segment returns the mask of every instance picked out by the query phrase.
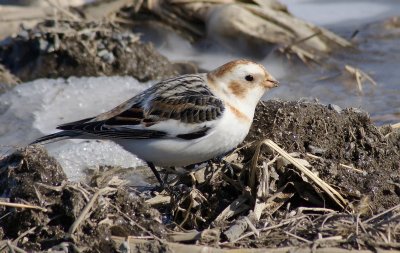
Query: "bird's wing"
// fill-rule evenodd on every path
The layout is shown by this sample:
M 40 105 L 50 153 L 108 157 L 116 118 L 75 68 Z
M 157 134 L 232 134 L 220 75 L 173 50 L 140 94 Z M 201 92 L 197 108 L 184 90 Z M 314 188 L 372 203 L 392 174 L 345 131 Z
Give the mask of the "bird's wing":
M 62 125 L 58 129 L 83 133 L 102 138 L 145 139 L 154 138 L 171 138 L 194 139 L 206 136 L 215 121 L 221 117 L 225 108 L 223 102 L 213 94 L 205 83 L 205 79 L 200 75 L 186 75 L 175 78 L 166 80 L 157 84 L 115 108 L 94 118 L 90 118 Z

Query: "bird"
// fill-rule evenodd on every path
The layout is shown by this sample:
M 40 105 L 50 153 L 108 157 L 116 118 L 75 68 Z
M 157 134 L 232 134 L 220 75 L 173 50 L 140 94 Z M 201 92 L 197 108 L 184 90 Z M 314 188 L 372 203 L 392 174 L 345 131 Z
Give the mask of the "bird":
M 115 142 L 147 163 L 160 183 L 164 184 L 155 166 L 182 167 L 207 161 L 231 151 L 243 141 L 249 132 L 253 119 L 256 106 L 265 92 L 270 89 L 278 86 L 278 81 L 267 71 L 263 65 L 244 59 L 239 59 L 227 63 L 207 73 L 189 74 L 182 75 L 161 81 L 112 109 L 94 117 L 60 125 L 56 128 L 62 131 L 39 138 L 30 144 L 43 144 L 66 139 L 107 139 Z

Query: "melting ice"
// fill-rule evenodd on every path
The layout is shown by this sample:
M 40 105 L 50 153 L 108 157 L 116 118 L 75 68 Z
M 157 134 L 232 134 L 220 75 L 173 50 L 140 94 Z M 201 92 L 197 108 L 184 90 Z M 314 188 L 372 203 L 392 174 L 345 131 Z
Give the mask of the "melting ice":
M 39 137 L 46 134 L 54 133 L 57 125 L 93 116 L 111 109 L 150 86 L 148 82 L 144 84 L 131 77 L 92 77 L 88 78 L 50 79 L 42 79 L 22 84 L 7 93 L 0 95 L 0 151 L 3 156 L 17 147 L 22 147 Z M 87 141 L 77 140 L 67 140 L 45 145 L 48 150 L 61 164 L 68 176 L 72 179 L 79 179 L 82 175 L 82 170 L 88 167 L 99 165 L 112 165 L 126 167 L 133 167 L 143 164 L 143 162 L 111 141 L 101 141 L 91 140 Z

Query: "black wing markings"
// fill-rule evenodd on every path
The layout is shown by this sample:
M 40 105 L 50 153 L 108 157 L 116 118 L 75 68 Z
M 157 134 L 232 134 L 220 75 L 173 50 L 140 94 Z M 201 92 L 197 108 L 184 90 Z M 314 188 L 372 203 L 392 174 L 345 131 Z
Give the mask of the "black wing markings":
M 161 82 L 157 84 L 120 105 L 110 111 L 93 118 L 89 118 L 61 125 L 56 128 L 67 131 L 74 131 L 84 134 L 109 138 L 132 139 L 146 139 L 175 137 L 173 136 L 168 136 L 167 132 L 157 130 L 145 129 L 135 129 L 126 126 L 142 125 L 145 128 L 164 120 L 173 119 L 189 124 L 203 123 L 218 119 L 222 114 L 225 109 L 222 101 L 216 97 L 207 87 L 203 85 L 204 81 L 201 77 L 192 75 L 187 75 Z M 205 127 L 190 133 L 176 135 L 177 138 L 188 140 L 200 138 L 207 135 L 209 128 Z M 151 94 L 157 94 L 157 91 L 162 91 L 158 97 L 153 98 L 149 103 L 153 106 L 147 110 L 142 106 Z

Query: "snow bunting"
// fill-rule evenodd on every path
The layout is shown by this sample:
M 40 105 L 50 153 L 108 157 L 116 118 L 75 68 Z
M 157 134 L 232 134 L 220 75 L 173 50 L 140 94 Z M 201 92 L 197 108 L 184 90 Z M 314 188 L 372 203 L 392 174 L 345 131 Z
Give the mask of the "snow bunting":
M 253 119 L 255 108 L 263 94 L 269 89 L 277 86 L 278 82 L 270 75 L 262 65 L 246 60 L 237 60 L 228 63 L 208 73 L 184 75 L 169 79 L 160 82 L 111 110 L 94 117 L 58 126 L 63 131 L 42 137 L 31 144 L 49 142 L 70 138 L 79 139 L 109 139 L 119 144 L 128 151 L 136 155 L 147 162 L 160 181 L 154 166 L 185 166 L 206 161 L 226 153 L 242 142 L 248 133 Z

